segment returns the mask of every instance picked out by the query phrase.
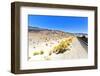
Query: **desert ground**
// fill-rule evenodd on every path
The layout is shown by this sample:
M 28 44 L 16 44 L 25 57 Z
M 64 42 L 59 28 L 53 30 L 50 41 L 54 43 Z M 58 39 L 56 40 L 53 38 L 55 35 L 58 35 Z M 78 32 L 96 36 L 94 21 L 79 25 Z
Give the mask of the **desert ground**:
M 86 58 L 88 57 L 88 53 L 87 50 L 88 50 L 87 46 L 80 41 L 77 37 L 70 33 L 66 33 L 62 31 L 54 30 L 41 30 L 37 31 L 32 30 L 28 32 L 29 40 L 28 39 L 29 43 L 28 58 L 29 61 L 40 61 L 51 60 L 55 60 L 70 59 L 77 59 Z

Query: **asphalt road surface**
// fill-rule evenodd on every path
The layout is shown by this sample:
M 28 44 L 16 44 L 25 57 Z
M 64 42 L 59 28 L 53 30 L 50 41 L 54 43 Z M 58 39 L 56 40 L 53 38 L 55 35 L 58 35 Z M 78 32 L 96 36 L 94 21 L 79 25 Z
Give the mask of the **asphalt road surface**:
M 78 39 L 85 50 L 88 52 L 88 43 L 80 38 L 78 38 Z

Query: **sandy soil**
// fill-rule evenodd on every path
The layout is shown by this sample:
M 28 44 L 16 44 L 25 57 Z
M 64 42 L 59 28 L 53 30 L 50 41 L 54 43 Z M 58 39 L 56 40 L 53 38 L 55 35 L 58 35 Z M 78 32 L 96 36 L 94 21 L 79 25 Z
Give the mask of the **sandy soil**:
M 88 50 L 86 46 L 86 48 L 82 47 L 86 45 L 82 44 L 81 44 L 79 40 L 75 37 L 74 37 L 72 42 L 69 48 L 71 48 L 63 53 L 58 54 L 54 53 L 51 55 L 49 55 L 50 52 L 54 46 L 58 45 L 63 38 L 66 38 L 71 36 L 71 35 L 63 33 L 64 32 L 55 32 L 57 33 L 53 32 L 45 31 L 41 31 L 39 32 L 34 33 L 36 32 L 29 32 L 29 52 L 28 59 L 31 61 L 38 61 L 51 60 L 55 60 L 70 59 L 74 59 L 87 58 L 88 55 L 87 50 Z

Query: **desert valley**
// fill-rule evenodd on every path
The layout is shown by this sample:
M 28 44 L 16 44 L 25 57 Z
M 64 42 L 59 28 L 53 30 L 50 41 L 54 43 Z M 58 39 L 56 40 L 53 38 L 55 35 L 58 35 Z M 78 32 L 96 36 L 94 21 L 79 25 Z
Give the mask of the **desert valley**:
M 33 27 L 29 26 L 28 29 L 29 27 L 28 34 L 28 40 L 29 38 L 28 42 L 29 46 L 27 47 L 29 47 L 28 56 L 28 60 L 31 61 L 35 61 L 33 60 L 37 61 L 52 60 L 70 59 L 75 59 L 86 58 L 88 57 L 88 53 L 87 51 L 88 49 L 86 45 L 77 38 L 77 36 L 76 36 L 72 33 L 65 32 L 57 30 L 43 29 L 44 28 Z

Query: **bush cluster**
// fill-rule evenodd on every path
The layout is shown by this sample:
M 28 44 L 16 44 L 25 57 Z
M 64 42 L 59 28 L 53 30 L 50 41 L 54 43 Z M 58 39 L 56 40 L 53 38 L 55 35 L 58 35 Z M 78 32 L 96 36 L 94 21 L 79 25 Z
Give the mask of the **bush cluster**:
M 69 47 L 71 45 L 73 37 L 69 37 L 71 38 L 66 38 L 62 39 L 60 43 L 57 45 L 53 47 L 53 53 L 57 53 L 56 54 L 65 52 Z
M 34 57 L 36 55 L 42 55 L 44 52 L 41 50 L 33 52 Z

